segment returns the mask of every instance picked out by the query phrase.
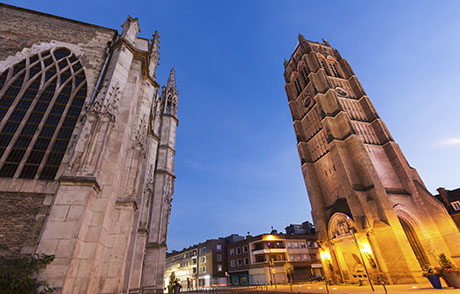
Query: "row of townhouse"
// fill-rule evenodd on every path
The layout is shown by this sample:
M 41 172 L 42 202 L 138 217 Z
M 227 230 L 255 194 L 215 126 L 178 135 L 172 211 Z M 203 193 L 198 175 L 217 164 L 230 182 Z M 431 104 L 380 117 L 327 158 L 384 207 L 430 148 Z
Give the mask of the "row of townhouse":
M 322 266 L 319 254 L 319 246 L 314 235 L 262 234 L 254 237 L 249 237 L 243 240 L 228 245 L 228 266 L 229 282 L 233 285 L 273 284 L 303 281 L 309 281 L 323 275 Z
M 305 230 L 298 227 L 303 225 L 292 225 L 286 228 L 287 234 L 280 234 L 273 230 L 271 234 L 264 234 L 244 237 L 236 234 L 206 241 L 181 250 L 168 253 L 166 257 L 166 269 L 164 277 L 165 286 L 169 283 L 170 277 L 172 272 L 185 290 L 190 289 L 232 285 L 249 285 L 308 281 L 324 275 L 319 255 L 319 247 L 314 230 Z

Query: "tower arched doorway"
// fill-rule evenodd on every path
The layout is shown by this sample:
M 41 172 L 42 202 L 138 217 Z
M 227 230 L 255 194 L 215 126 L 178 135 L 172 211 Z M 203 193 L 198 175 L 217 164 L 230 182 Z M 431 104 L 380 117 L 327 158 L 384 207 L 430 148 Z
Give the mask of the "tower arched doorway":
M 337 212 L 329 219 L 328 230 L 329 240 L 331 240 L 332 247 L 338 268 L 335 269 L 336 272 L 340 271 L 340 274 L 344 282 L 353 283 L 357 283 L 361 280 L 366 280 L 367 276 L 363 262 L 360 256 L 359 243 L 358 245 L 356 239 L 351 235 L 356 233 L 356 225 L 352 218 L 344 213 Z M 364 262 L 369 262 L 365 260 Z
M 405 233 L 411 247 L 422 269 L 425 265 L 429 264 L 429 262 L 424 251 L 419 239 L 418 238 L 414 228 L 411 224 L 411 223 L 405 220 L 405 219 L 398 216 L 399 221 Z

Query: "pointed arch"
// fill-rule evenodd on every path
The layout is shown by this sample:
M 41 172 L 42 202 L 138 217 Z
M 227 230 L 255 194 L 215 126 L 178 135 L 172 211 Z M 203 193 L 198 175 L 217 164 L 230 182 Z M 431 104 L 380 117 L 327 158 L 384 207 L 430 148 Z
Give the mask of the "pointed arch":
M 348 231 L 344 230 L 344 224 L 348 225 L 351 228 L 355 228 L 356 226 L 352 218 L 346 214 L 342 212 L 337 212 L 333 214 L 329 220 L 328 225 L 328 234 L 330 239 L 346 236 L 349 236 L 350 234 Z
M 327 75 L 331 75 L 330 72 L 328 65 L 328 64 L 325 57 L 321 54 L 317 53 L 317 55 L 318 61 L 321 69 L 322 67 L 325 71 Z
M 419 231 L 420 223 L 415 216 L 414 216 L 406 209 L 400 205 L 394 206 L 394 209 L 399 221 L 401 225 L 408 240 L 412 250 L 419 263 L 421 268 L 430 263 L 425 251 L 420 241 L 418 231 Z
M 329 56 L 328 55 L 327 60 L 328 64 L 332 72 L 331 72 L 333 76 L 340 78 L 342 77 L 342 75 L 339 69 L 340 67 L 340 66 L 336 60 L 333 57 Z
M 69 48 L 62 46 L 48 46 L 47 49 L 26 56 L 21 60 L 4 68 L 0 75 L 0 177 L 7 177 L 34 178 L 48 180 L 53 180 L 56 176 L 87 95 L 87 88 L 86 77 L 83 66 L 78 58 Z

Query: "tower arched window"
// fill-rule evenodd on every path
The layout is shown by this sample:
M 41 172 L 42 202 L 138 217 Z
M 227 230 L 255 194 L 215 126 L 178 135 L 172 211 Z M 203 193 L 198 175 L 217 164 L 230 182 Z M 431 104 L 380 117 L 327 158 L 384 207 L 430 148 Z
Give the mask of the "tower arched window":
M 302 90 L 298 80 L 296 79 L 295 78 L 294 82 L 297 92 L 297 96 L 300 95 L 301 91 Z
M 166 113 L 174 115 L 176 114 L 176 109 L 177 105 L 176 101 L 172 95 L 168 95 L 166 101 Z
M 319 59 L 320 67 L 321 65 L 322 69 L 323 67 L 327 75 L 330 75 L 329 70 L 325 61 L 322 57 L 317 58 Z
M 50 180 L 55 178 L 87 95 L 87 87 L 85 74 L 82 66 L 77 57 L 66 48 L 61 47 L 40 52 L 28 57 L 8 68 L 0 74 L 0 177 L 36 178 Z
M 329 62 L 329 64 L 332 70 L 334 76 L 336 77 L 340 77 L 340 75 L 336 67 L 336 65 L 334 61 L 330 61 L 332 62 Z
M 301 71 L 305 82 L 305 85 L 308 85 L 309 81 L 308 75 L 305 67 L 303 67 Z

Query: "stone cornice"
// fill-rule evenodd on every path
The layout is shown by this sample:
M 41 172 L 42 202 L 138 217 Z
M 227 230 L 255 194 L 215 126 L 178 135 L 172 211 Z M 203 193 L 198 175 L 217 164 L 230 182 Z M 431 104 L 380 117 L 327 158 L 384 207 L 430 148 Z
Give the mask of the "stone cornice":
M 178 126 L 179 122 L 178 118 L 171 114 L 165 113 L 161 114 L 162 117 L 170 117 L 176 120 Z
M 119 197 L 116 201 L 116 205 L 133 206 L 133 207 L 136 211 L 138 208 L 137 203 L 134 199 L 128 198 Z
M 406 195 L 412 195 L 412 194 L 408 192 L 408 191 L 404 189 L 394 188 L 385 188 L 385 192 L 388 194 Z
M 164 248 L 166 247 L 166 243 L 164 242 L 160 243 L 154 242 L 150 242 L 146 244 L 146 248 L 149 249 L 155 249 Z
M 98 192 L 101 191 L 101 187 L 96 178 L 97 177 L 91 176 L 62 176 L 59 180 L 60 183 L 68 182 L 69 183 L 77 183 L 89 185 L 93 185 Z
M 160 146 L 159 144 L 159 148 L 168 149 L 174 153 L 175 155 L 175 150 L 174 148 L 170 146 L 165 144 L 161 144 Z
M 155 174 L 166 174 L 174 178 L 176 178 L 176 176 L 172 173 L 164 169 L 156 169 L 155 172 Z

